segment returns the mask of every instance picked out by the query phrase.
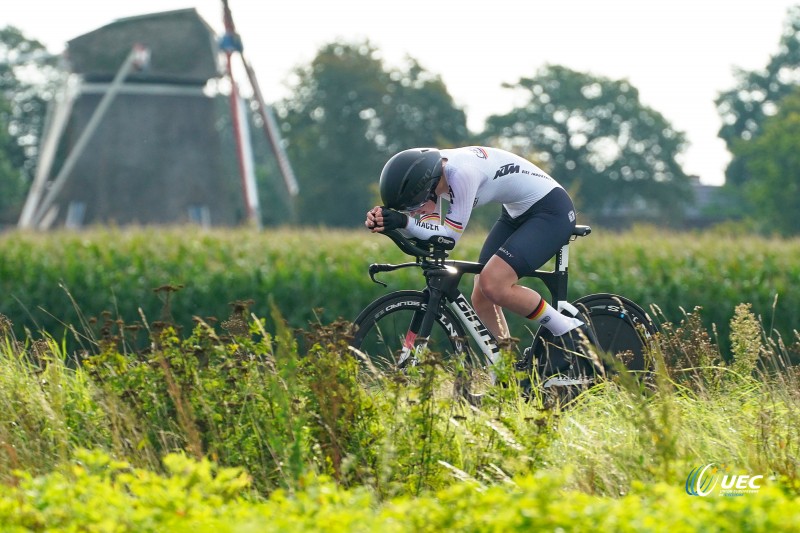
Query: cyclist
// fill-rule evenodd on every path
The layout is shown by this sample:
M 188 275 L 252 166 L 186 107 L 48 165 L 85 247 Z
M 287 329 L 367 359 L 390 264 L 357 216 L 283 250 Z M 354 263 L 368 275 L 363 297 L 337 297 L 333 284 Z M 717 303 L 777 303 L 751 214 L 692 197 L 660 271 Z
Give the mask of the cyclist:
M 572 199 L 560 184 L 536 165 L 510 152 L 490 147 L 471 146 L 452 149 L 412 148 L 398 153 L 388 160 L 380 174 L 380 193 L 384 205 L 374 207 L 367 212 L 365 226 L 373 232 L 401 229 L 420 239 L 427 239 L 434 235 L 445 235 L 458 240 L 466 227 L 473 208 L 490 203 L 502 204 L 501 213 L 485 240 L 478 260 L 486 266 L 476 278 L 471 297 L 473 306 L 479 317 L 498 339 L 508 338 L 509 334 L 503 308 L 537 322 L 552 333 L 554 343 L 565 360 L 571 360 L 569 353 L 581 349 L 581 334 L 589 336 L 588 329 L 580 318 L 562 314 L 547 303 L 538 292 L 518 284 L 519 279 L 541 267 L 568 241 L 577 222 Z M 450 207 L 444 212 L 443 198 Z

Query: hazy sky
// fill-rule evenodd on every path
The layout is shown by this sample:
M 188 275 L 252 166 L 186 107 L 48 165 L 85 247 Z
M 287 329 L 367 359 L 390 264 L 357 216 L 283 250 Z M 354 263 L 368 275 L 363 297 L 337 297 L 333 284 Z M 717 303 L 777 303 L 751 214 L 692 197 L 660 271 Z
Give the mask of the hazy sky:
M 310 61 L 322 45 L 338 39 L 353 40 L 367 38 L 379 49 L 390 66 L 407 54 L 415 58 L 429 71 L 441 75 L 455 102 L 466 110 L 471 129 L 479 132 L 487 115 L 507 112 L 515 104 L 513 92 L 500 86 L 534 74 L 543 64 L 558 64 L 612 79 L 626 78 L 639 89 L 642 102 L 663 114 L 677 129 L 685 132 L 691 144 L 681 161 L 687 173 L 699 175 L 704 183 L 721 184 L 729 156 L 717 133 L 720 122 L 713 103 L 718 93 L 734 86 L 734 68 L 761 69 L 776 52 L 788 9 L 800 0 L 555 0 L 547 2 L 532 0 L 404 0 L 400 2 L 357 0 L 229 0 L 237 27 L 266 99 L 273 102 L 287 95 L 286 82 L 293 67 Z M 213 28 L 222 32 L 220 0 L 26 0 L 12 4 L 4 0 L 5 9 L 0 10 L 0 26 L 15 25 L 56 53 L 63 51 L 67 41 L 123 17 L 194 7 Z

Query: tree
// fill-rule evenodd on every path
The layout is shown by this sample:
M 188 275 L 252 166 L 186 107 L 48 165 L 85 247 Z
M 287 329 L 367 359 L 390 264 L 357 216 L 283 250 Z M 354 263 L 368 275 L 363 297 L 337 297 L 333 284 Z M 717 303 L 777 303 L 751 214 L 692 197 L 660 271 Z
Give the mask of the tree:
M 796 89 L 800 80 L 800 5 L 789 9 L 777 53 L 771 57 L 764 71 L 752 71 L 740 70 L 736 72 L 737 83 L 733 88 L 720 94 L 715 103 L 723 123 L 718 135 L 726 142 L 730 151 L 735 155 L 726 170 L 726 184 L 735 188 L 744 184 L 751 179 L 744 151 L 733 149 L 737 142 L 754 140 L 759 136 L 766 120 L 777 113 L 782 99 Z
M 780 108 L 775 115 L 765 119 L 756 138 L 749 141 L 741 141 L 733 145 L 733 154 L 746 162 L 746 171 L 754 177 L 740 186 L 742 192 L 748 199 L 754 214 L 763 224 L 766 231 L 787 235 L 800 233 L 798 222 L 800 215 L 800 150 L 800 89 L 781 100 Z
M 56 75 L 55 60 L 40 42 L 26 37 L 16 28 L 9 26 L 0 30 L 0 222 L 11 222 L 20 208 L 26 191 L 32 179 L 37 153 L 37 149 L 42 130 L 47 102 L 51 95 L 53 81 Z
M 276 105 L 288 144 L 287 149 L 300 183 L 301 193 L 298 208 L 302 223 L 354 226 L 362 223 L 364 212 L 377 201 L 377 179 L 383 165 L 390 155 L 405 148 L 416 146 L 448 147 L 464 142 L 469 136 L 464 112 L 456 107 L 440 78 L 427 72 L 414 60 L 409 58 L 404 69 L 386 69 L 376 49 L 369 42 L 359 43 L 332 43 L 322 47 L 311 64 L 296 69 L 292 96 Z
M 627 80 L 613 80 L 574 71 L 562 66 L 546 66 L 532 78 L 523 78 L 515 85 L 505 85 L 525 95 L 528 102 L 504 115 L 489 117 L 485 137 L 525 153 L 529 158 L 541 162 L 548 171 L 571 191 L 580 210 L 590 214 L 607 214 L 624 207 L 646 204 L 648 208 L 665 216 L 679 216 L 682 203 L 690 197 L 689 180 L 675 158 L 685 144 L 684 135 L 673 129 L 661 114 L 641 104 L 637 91 Z
M 726 170 L 726 181 L 724 189 L 732 209 L 752 217 L 761 217 L 757 222 L 768 228 L 779 229 L 782 224 L 774 215 L 786 212 L 782 200 L 791 197 L 791 185 L 787 188 L 785 197 L 779 197 L 782 186 L 778 184 L 781 180 L 774 179 L 779 169 L 778 164 L 786 164 L 784 180 L 792 180 L 791 158 L 779 157 L 771 163 L 765 160 L 760 150 L 775 155 L 784 148 L 785 139 L 771 138 L 779 144 L 771 146 L 760 138 L 766 131 L 766 125 L 771 124 L 772 131 L 784 131 L 791 134 L 791 113 L 783 113 L 784 98 L 798 91 L 800 84 L 800 5 L 789 9 L 777 52 L 771 56 L 764 70 L 752 71 L 738 70 L 736 74 L 737 82 L 733 88 L 720 94 L 715 103 L 723 123 L 719 135 L 726 143 L 733 157 Z
M 7 211 L 18 205 L 21 200 L 24 183 L 19 169 L 16 162 L 22 159 L 21 148 L 9 132 L 10 105 L 0 93 L 0 225 L 4 222 L 10 222 L 5 215 Z

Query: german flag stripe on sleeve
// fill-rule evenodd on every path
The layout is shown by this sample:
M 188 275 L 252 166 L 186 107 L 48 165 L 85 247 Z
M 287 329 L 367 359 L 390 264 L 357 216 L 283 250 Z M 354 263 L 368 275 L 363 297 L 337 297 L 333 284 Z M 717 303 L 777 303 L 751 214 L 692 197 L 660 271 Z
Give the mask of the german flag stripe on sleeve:
M 463 225 L 459 222 L 451 220 L 450 218 L 446 217 L 445 220 L 445 225 L 460 233 L 461 232 L 463 232 Z

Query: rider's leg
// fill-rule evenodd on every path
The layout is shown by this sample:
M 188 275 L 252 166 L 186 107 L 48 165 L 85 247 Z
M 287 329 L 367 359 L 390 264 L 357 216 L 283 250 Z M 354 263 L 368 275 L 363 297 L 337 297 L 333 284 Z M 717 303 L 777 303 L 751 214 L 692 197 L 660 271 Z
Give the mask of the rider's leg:
M 554 256 L 569 239 L 575 224 L 574 206 L 564 189 L 556 188 L 549 193 L 526 212 L 513 219 L 505 208 L 500 217 L 491 230 L 481 251 L 480 260 L 486 265 L 477 281 L 477 288 L 473 293 L 473 299 L 483 297 L 490 303 L 535 320 L 544 326 L 555 335 L 559 336 L 581 325 L 581 321 L 561 314 L 547 303 L 536 291 L 517 284 L 520 278 L 530 274 Z M 490 304 L 481 302 L 481 319 L 489 315 Z
M 532 289 L 518 284 L 519 277 L 514 269 L 500 255 L 495 255 L 489 261 L 484 268 L 476 284 L 476 288 L 473 292 L 473 305 L 480 318 L 491 330 L 490 323 L 491 319 L 490 308 L 498 306 L 520 315 L 535 320 L 551 331 L 554 335 L 559 336 L 581 325 L 581 321 L 560 313 L 546 302 L 539 293 Z M 481 303 L 475 306 L 476 299 Z
M 480 279 L 480 275 L 476 275 L 471 298 L 473 307 L 480 319 L 497 339 L 505 339 L 510 337 L 508 326 L 505 316 L 501 307 L 495 304 L 485 296 L 479 287 Z
M 581 325 L 581 321 L 561 314 L 544 301 L 540 294 L 529 288 L 517 284 L 520 278 L 540 267 L 556 254 L 563 244 L 567 242 L 575 225 L 574 209 L 571 200 L 563 189 L 554 189 L 529 210 L 516 218 L 512 218 L 505 208 L 487 236 L 481 251 L 479 261 L 486 265 L 476 280 L 472 296 L 473 307 L 481 320 L 497 338 L 508 337 L 506 321 L 499 307 L 536 320 L 556 335 L 561 335 Z
M 480 289 L 480 275 L 476 275 L 474 281 L 473 291 L 471 298 L 473 307 L 481 320 L 498 340 L 510 337 L 507 323 L 502 308 L 486 297 Z M 501 215 L 492 227 L 485 240 L 480 253 L 479 262 L 487 265 L 498 250 L 516 230 L 516 226 L 504 208 Z

